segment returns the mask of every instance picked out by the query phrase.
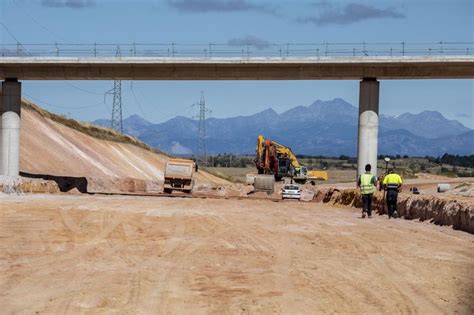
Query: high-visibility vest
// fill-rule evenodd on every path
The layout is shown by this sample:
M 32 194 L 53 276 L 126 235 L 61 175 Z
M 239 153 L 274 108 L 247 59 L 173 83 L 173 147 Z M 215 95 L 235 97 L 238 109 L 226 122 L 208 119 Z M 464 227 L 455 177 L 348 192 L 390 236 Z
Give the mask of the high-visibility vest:
M 387 186 L 388 189 L 396 189 L 402 184 L 402 180 L 400 176 L 398 174 L 394 173 L 389 173 L 391 174 L 386 175 L 384 179 L 383 184 Z
M 360 182 L 361 194 L 371 194 L 375 192 L 375 188 L 372 182 L 373 175 L 369 173 L 364 173 L 366 174 L 362 174 L 360 178 Z

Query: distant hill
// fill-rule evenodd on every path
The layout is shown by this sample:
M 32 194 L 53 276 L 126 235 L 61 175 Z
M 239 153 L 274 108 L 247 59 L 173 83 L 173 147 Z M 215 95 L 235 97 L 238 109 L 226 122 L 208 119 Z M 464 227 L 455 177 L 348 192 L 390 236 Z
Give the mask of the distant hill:
M 405 113 L 397 117 L 386 116 L 382 116 L 381 122 L 386 129 L 404 129 L 409 131 L 418 136 L 428 138 L 435 138 L 461 134 L 470 130 L 458 121 L 446 119 L 442 114 L 436 111 L 423 111 L 422 113 L 416 114 Z
M 327 101 L 318 100 L 308 106 L 297 106 L 280 114 L 270 108 L 253 115 L 220 119 L 212 118 L 206 120 L 207 142 L 208 151 L 213 154 L 222 153 L 253 153 L 257 135 L 262 134 L 267 137 L 288 145 L 298 154 L 326 155 L 337 156 L 342 154 L 355 156 L 357 149 L 358 108 L 339 98 Z M 437 111 L 425 111 L 418 114 L 407 113 L 397 116 L 380 115 L 379 154 L 405 154 L 413 156 L 441 155 L 447 152 L 453 154 L 474 154 L 474 131 L 466 127 L 456 120 L 449 120 Z M 191 154 L 195 150 L 198 121 L 182 116 L 178 116 L 160 124 L 153 124 L 136 115 L 124 120 L 124 132 L 137 137 L 149 145 L 174 154 Z M 107 127 L 111 121 L 98 120 L 92 123 Z

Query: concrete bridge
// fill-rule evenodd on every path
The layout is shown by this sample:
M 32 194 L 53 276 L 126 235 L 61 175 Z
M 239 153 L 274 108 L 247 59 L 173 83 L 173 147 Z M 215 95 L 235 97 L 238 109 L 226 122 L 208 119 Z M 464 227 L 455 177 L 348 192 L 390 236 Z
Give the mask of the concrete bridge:
M 29 56 L 21 57 L 0 57 L 0 79 L 3 80 L 0 101 L 1 162 L 0 167 L 0 175 L 19 176 L 19 152 L 21 89 L 21 80 L 202 80 L 360 80 L 359 109 L 358 171 L 363 174 L 365 164 L 376 165 L 377 157 L 379 98 L 379 80 L 402 79 L 474 79 L 474 56 L 460 56 L 345 57 L 196 57 L 192 58 L 176 57 L 36 57 Z
M 248 58 L 236 57 L 196 57 L 192 58 L 174 57 L 63 57 L 0 57 L 0 79 L 13 78 L 20 80 L 180 80 L 358 80 L 363 78 L 392 79 L 448 79 L 473 78 L 474 55 L 467 56 L 442 56 L 420 57 L 411 56 L 399 57 L 255 57 Z

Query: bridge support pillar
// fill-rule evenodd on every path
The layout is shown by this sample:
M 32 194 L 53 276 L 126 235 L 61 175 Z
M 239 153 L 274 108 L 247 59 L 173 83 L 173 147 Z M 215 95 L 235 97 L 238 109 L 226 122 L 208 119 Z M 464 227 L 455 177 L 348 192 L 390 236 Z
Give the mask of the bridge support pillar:
M 364 78 L 360 83 L 359 106 L 358 142 L 358 175 L 365 173 L 365 165 L 369 163 L 372 167 L 372 173 L 377 175 L 377 151 L 378 147 L 379 103 L 379 82 L 374 78 Z
M 0 175 L 13 176 L 19 176 L 20 148 L 20 125 L 21 103 L 21 83 L 16 80 L 18 79 L 6 79 L 2 84 L 0 96 Z

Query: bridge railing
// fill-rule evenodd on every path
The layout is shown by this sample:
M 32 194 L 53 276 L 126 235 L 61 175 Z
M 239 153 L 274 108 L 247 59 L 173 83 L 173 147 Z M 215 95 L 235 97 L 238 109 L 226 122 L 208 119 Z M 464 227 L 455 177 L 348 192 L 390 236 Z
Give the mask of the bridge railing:
M 221 57 L 238 57 L 242 58 L 261 57 L 360 57 L 368 56 L 373 57 L 428 56 L 457 56 L 474 55 L 474 42 L 445 42 L 441 41 L 432 43 L 411 43 L 407 42 L 393 43 L 332 43 L 328 42 L 320 43 L 275 43 L 259 42 L 255 43 L 247 42 L 214 43 L 200 44 L 166 43 L 92 43 L 88 44 L 82 43 L 26 44 L 20 43 L 0 44 L 0 56 L 7 57 L 55 57 L 185 57 L 198 57 L 202 58 Z

